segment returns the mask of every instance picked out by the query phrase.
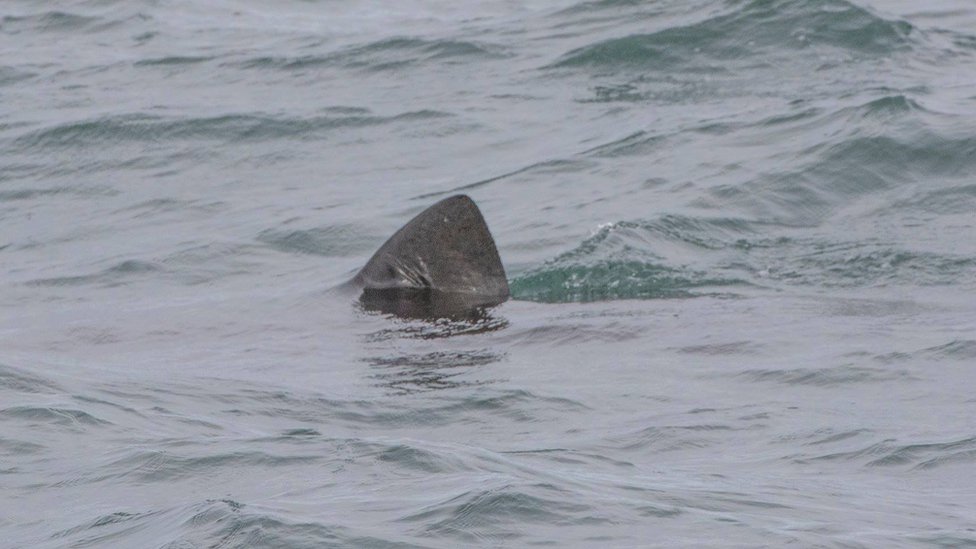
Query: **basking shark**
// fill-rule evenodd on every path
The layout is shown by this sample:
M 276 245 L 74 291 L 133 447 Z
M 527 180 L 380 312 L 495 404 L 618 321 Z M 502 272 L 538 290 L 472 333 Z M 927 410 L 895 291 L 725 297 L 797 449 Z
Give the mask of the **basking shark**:
M 359 300 L 364 309 L 411 318 L 471 318 L 480 316 L 485 309 L 506 301 L 510 294 L 508 283 L 495 243 L 480 211 L 472 199 L 465 195 L 456 195 L 437 202 L 413 218 L 388 239 L 347 285 L 362 290 Z

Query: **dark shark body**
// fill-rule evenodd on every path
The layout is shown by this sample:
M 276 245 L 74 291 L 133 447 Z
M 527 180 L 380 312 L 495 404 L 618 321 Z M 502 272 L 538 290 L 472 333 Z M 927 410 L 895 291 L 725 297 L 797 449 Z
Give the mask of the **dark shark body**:
M 422 212 L 406 224 L 385 242 L 349 284 L 362 289 L 360 302 L 365 309 L 415 318 L 448 318 L 469 317 L 509 299 L 509 287 L 496 246 L 480 211 L 473 201 L 465 195 L 456 195 L 440 201 Z

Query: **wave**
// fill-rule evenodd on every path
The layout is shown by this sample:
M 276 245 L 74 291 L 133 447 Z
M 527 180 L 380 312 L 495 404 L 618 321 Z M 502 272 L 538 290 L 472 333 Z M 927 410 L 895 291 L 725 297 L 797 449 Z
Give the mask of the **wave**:
M 34 425 L 45 424 L 75 428 L 85 428 L 95 426 L 109 425 L 111 423 L 84 411 L 76 409 L 51 406 L 36 406 L 24 405 L 0 409 L 0 418 L 7 420 L 17 420 L 30 422 Z
M 811 461 L 857 461 L 868 467 L 904 467 L 917 470 L 924 470 L 951 465 L 960 465 L 971 466 L 976 460 L 976 438 L 971 437 L 943 442 L 901 444 L 891 438 L 857 450 L 831 453 L 797 460 L 802 462 Z
M 595 522 L 610 522 L 609 517 L 601 517 L 598 510 L 582 503 L 571 501 L 567 492 L 550 485 L 541 484 L 521 489 L 517 486 L 501 486 L 493 488 L 471 490 L 434 505 L 422 511 L 400 518 L 401 522 L 422 522 L 425 535 L 448 538 L 469 543 L 508 539 L 519 536 L 518 532 L 511 529 L 516 524 L 535 523 L 558 524 L 591 524 Z
M 0 389 L 6 390 L 18 393 L 50 393 L 63 392 L 62 388 L 52 381 L 20 369 L 0 364 Z
M 510 284 L 514 298 L 545 302 L 567 302 L 624 299 L 648 299 L 723 294 L 746 288 L 775 288 L 789 286 L 816 288 L 849 288 L 894 285 L 939 285 L 963 282 L 972 277 L 976 261 L 974 257 L 908 249 L 897 243 L 869 239 L 837 241 L 814 237 L 776 236 L 776 232 L 792 233 L 790 226 L 732 218 L 703 218 L 679 216 L 665 216 L 653 221 L 621 222 L 605 225 L 577 247 L 540 266 L 516 275 Z
M 893 51 L 910 49 L 915 28 L 906 21 L 885 19 L 863 8 L 842 0 L 754 0 L 731 3 L 732 10 L 687 26 L 672 27 L 646 34 L 635 34 L 591 44 L 568 52 L 546 68 L 576 68 L 589 67 L 599 70 L 612 70 L 616 68 L 639 68 L 652 71 L 666 71 L 706 67 L 711 71 L 723 71 L 723 63 L 794 50 L 833 48 L 861 55 L 888 55 Z
M 695 290 L 745 284 L 743 279 L 714 277 L 703 271 L 682 267 L 669 266 L 655 251 L 654 241 L 662 237 L 687 241 L 691 245 L 713 247 L 717 244 L 691 231 L 680 231 L 672 221 L 677 218 L 666 218 L 659 224 L 648 224 L 633 222 L 622 222 L 605 225 L 576 248 L 559 256 L 542 266 L 517 275 L 509 284 L 514 298 L 546 302 L 592 301 L 614 299 L 685 297 L 695 295 Z

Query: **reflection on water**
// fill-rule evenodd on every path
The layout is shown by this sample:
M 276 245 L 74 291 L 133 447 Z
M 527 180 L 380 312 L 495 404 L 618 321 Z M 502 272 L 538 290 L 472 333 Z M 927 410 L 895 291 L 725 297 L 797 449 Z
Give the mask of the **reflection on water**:
M 458 336 L 474 336 L 487 334 L 506 328 L 509 324 L 507 319 L 494 316 L 489 308 L 479 307 L 463 318 L 410 319 L 390 313 L 389 327 L 364 335 L 365 343 L 393 344 L 392 346 L 382 345 L 385 352 L 362 359 L 376 371 L 370 377 L 395 393 L 402 394 L 483 385 L 494 381 L 482 379 L 473 379 L 471 375 L 478 368 L 501 360 L 506 355 L 485 348 L 467 349 L 445 349 L 446 341 L 437 344 L 438 351 L 426 352 L 406 352 L 398 348 L 397 340 L 410 340 L 423 347 L 431 345 L 418 340 L 441 340 Z M 479 342 L 480 338 L 470 339 L 464 338 L 459 341 L 455 339 L 450 343 Z
M 479 367 L 499 361 L 504 355 L 482 349 L 476 350 L 449 352 L 437 352 L 375 357 L 364 360 L 377 370 L 371 377 L 397 394 L 405 394 L 443 389 L 448 389 L 489 384 L 493 381 L 482 379 L 459 379 L 463 374 L 467 374 Z
M 438 339 L 464 335 L 483 334 L 500 330 L 506 328 L 509 324 L 508 320 L 502 317 L 495 317 L 492 313 L 491 309 L 479 308 L 477 314 L 465 319 L 440 318 L 428 320 L 423 320 L 399 318 L 391 318 L 391 327 L 374 332 L 365 336 L 366 342 L 376 342 L 397 339 Z
M 486 315 L 486 309 L 504 302 L 508 296 L 489 296 L 438 291 L 430 288 L 400 288 L 378 289 L 365 288 L 359 300 L 360 306 L 366 311 L 395 315 L 402 318 L 428 320 L 448 319 L 459 321 L 481 321 Z

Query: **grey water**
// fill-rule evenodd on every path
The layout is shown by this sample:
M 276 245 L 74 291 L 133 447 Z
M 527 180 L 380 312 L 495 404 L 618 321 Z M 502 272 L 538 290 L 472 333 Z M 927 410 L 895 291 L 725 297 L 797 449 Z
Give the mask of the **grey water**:
M 594 0 L 375 3 L 362 1 L 8 0 L 0 4 L 0 546 L 5 548 L 418 547 L 976 547 L 976 6 L 966 0 Z M 335 292 L 401 224 L 439 199 L 459 192 L 475 198 L 494 234 L 514 298 L 476 321 L 409 321 L 369 312 Z

